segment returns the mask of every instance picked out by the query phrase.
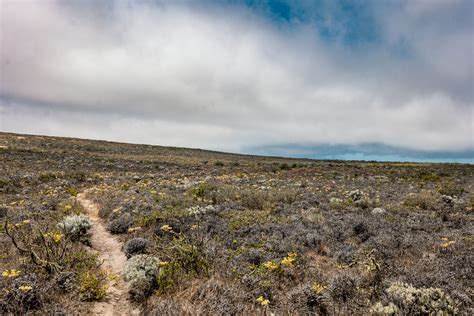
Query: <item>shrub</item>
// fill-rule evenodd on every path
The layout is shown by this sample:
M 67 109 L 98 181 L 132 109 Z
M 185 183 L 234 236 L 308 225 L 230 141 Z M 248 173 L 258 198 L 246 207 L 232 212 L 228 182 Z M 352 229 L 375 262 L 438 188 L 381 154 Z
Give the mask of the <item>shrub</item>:
M 413 178 L 425 182 L 436 182 L 440 180 L 442 178 L 436 173 L 432 172 L 428 170 L 415 170 L 413 174 Z
M 77 189 L 73 188 L 67 188 L 66 191 L 68 193 L 72 196 L 75 197 L 79 194 L 79 191 Z
M 408 284 L 401 282 L 394 282 L 386 291 L 389 297 L 400 309 L 403 314 L 417 315 L 424 314 L 457 314 L 457 308 L 454 301 L 442 290 L 438 288 L 416 288 Z
M 102 267 L 98 267 L 90 270 L 82 271 L 79 275 L 79 290 L 80 298 L 86 301 L 101 300 L 105 295 L 108 289 L 108 282 L 110 277 L 106 271 Z
M 443 195 L 452 196 L 461 196 L 465 191 L 465 189 L 461 186 L 455 184 L 451 182 L 448 182 L 440 187 L 438 190 L 439 193 Z
M 319 234 L 316 232 L 311 232 L 307 234 L 305 239 L 304 242 L 305 246 L 310 248 L 314 248 L 318 250 L 319 250 L 322 245 L 324 241 L 324 237 Z
M 8 213 L 8 209 L 6 207 L 0 206 L 0 218 L 2 218 L 6 217 Z
M 299 192 L 297 190 L 285 189 L 287 190 L 279 191 L 275 194 L 275 200 L 281 203 L 290 204 L 294 203 L 296 200 L 298 196 Z
M 214 212 L 215 211 L 215 207 L 212 205 L 208 205 L 204 207 L 200 206 L 194 206 L 187 209 L 187 210 L 189 213 L 189 215 L 198 217 L 206 214 L 210 212 Z
M 205 194 L 208 190 L 208 185 L 206 182 L 202 182 L 204 183 L 201 183 L 197 186 L 192 189 L 191 191 L 192 195 L 196 198 L 204 198 Z
M 187 315 L 191 314 L 189 309 L 185 308 L 188 307 L 183 303 L 181 299 L 174 297 L 160 297 L 160 299 L 156 301 L 153 306 L 153 309 L 146 314 L 153 316 L 168 316 L 183 315 Z M 198 310 L 193 306 L 194 307 L 190 310 L 198 315 Z
M 110 207 L 101 207 L 99 210 L 98 214 L 100 218 L 107 218 L 113 211 L 114 210 Z
M 370 314 L 375 315 L 385 316 L 398 315 L 399 311 L 398 307 L 392 303 L 390 303 L 387 305 L 383 305 L 382 303 L 378 302 L 370 308 Z
M 51 182 L 52 181 L 58 178 L 57 177 L 54 173 L 43 173 L 39 175 L 38 180 L 43 183 Z
M 338 262 L 342 264 L 349 265 L 354 263 L 356 258 L 355 248 L 352 245 L 348 244 L 343 244 L 336 252 L 335 250 L 334 256 Z
M 230 201 L 230 200 L 234 200 L 236 195 L 236 191 L 235 188 L 230 185 L 218 184 L 220 185 L 210 184 L 207 189 L 205 193 L 205 198 L 211 200 L 213 204 L 219 204 Z
M 358 223 L 354 225 L 352 229 L 353 229 L 354 235 L 356 235 L 362 243 L 368 240 L 372 234 L 368 225 L 364 222 L 358 222 Z
M 347 201 L 345 201 L 339 198 L 331 197 L 329 203 L 330 208 L 337 210 L 341 210 L 351 205 L 351 200 Z
M 227 219 L 229 227 L 231 230 L 235 231 L 254 224 L 258 224 L 262 225 L 266 223 L 281 223 L 287 220 L 287 218 L 281 216 L 277 216 L 272 214 L 271 210 L 265 211 L 243 210 L 234 210 L 226 212 L 224 219 Z
M 365 199 L 359 199 L 361 200 L 354 201 L 354 206 L 355 206 L 362 209 L 367 209 L 369 206 L 369 201 L 368 201 Z
M 74 272 L 70 272 L 66 271 L 65 272 L 61 272 L 57 275 L 56 280 L 56 284 L 59 289 L 66 293 L 72 292 L 75 289 L 77 280 L 76 281 L 76 276 Z
M 262 253 L 261 251 L 257 249 L 252 248 L 248 250 L 248 252 L 243 254 L 243 256 L 246 260 L 248 262 L 251 264 L 256 265 L 256 266 L 262 263 L 263 258 Z
M 436 198 L 431 192 L 427 191 L 423 191 L 415 194 L 410 194 L 406 197 L 404 201 L 404 205 L 411 208 L 419 208 L 425 210 L 435 210 L 436 208 Z
M 111 221 L 108 226 L 108 230 L 113 234 L 121 234 L 126 233 L 133 223 L 133 219 L 129 216 L 123 216 Z
M 134 238 L 129 240 L 124 244 L 123 250 L 127 258 L 131 258 L 131 257 L 136 255 L 145 253 L 147 247 L 149 243 L 147 239 L 141 238 Z
M 252 210 L 263 210 L 267 202 L 268 196 L 266 193 L 252 190 L 245 190 L 241 192 L 241 204 L 245 207 Z
M 142 254 L 131 257 L 127 262 L 124 273 L 124 278 L 129 284 L 129 292 L 134 300 L 140 301 L 147 297 L 153 290 L 156 285 L 156 278 L 158 277 L 160 268 L 160 261 L 157 257 Z
M 302 315 L 325 315 L 328 313 L 326 303 L 321 293 L 317 293 L 311 286 L 307 284 L 303 284 L 289 291 L 287 295 L 288 303 L 291 312 L 298 311 Z
M 0 304 L 0 313 L 6 312 L 19 315 L 26 314 L 27 311 L 36 310 L 42 307 L 43 301 L 40 292 L 40 288 L 35 275 L 27 275 L 16 278 L 11 284 L 11 288 L 5 288 L 6 292 L 6 296 Z
M 57 227 L 63 231 L 68 238 L 73 241 L 78 241 L 88 244 L 90 236 L 89 231 L 91 227 L 91 222 L 87 216 L 83 215 L 71 215 L 65 217 L 62 221 L 57 224 Z
M 196 311 L 191 314 L 210 315 L 245 315 L 250 313 L 245 313 L 242 301 L 249 299 L 245 297 L 236 283 L 219 281 L 215 277 L 207 280 L 194 290 L 190 300 L 202 309 L 198 312 Z M 185 312 L 180 315 L 186 314 Z
M 183 273 L 178 261 L 177 260 L 170 263 L 164 263 L 159 272 L 156 279 L 156 285 L 158 289 L 158 294 L 161 294 L 165 292 L 175 286 L 179 278 Z
M 351 274 L 347 273 L 343 273 L 336 276 L 331 282 L 329 288 L 329 292 L 331 296 L 336 302 L 345 303 L 353 299 L 356 294 L 359 283 L 359 279 L 355 276 Z

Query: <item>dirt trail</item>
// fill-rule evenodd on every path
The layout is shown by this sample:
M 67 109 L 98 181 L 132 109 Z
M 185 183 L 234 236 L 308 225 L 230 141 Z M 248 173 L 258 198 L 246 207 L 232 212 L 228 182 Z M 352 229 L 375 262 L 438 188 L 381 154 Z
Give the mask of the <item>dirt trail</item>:
M 127 260 L 121 249 L 121 243 L 112 236 L 106 229 L 98 214 L 99 207 L 90 200 L 86 198 L 86 193 L 82 193 L 77 196 L 78 200 L 86 210 L 93 224 L 91 230 L 92 237 L 91 238 L 92 247 L 99 255 L 99 259 L 104 262 L 104 268 L 111 271 L 118 276 L 117 280 L 111 281 L 104 301 L 94 303 L 92 310 L 93 315 L 140 315 L 139 310 L 133 307 L 129 300 L 127 287 L 122 278 L 122 272 L 125 266 Z

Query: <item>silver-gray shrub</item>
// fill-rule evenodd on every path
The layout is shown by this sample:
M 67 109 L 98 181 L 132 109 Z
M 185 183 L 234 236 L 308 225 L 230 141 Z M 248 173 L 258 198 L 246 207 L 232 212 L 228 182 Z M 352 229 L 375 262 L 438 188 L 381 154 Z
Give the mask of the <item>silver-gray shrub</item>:
M 129 292 L 133 299 L 137 301 L 140 301 L 147 297 L 153 290 L 156 285 L 156 278 L 158 275 L 160 267 L 160 261 L 157 257 L 141 254 L 131 257 L 127 262 L 124 272 L 124 279 L 128 282 L 129 288 Z
M 380 315 L 381 316 L 388 316 L 397 315 L 399 314 L 399 310 L 397 306 L 391 302 L 387 305 L 384 305 L 380 302 L 378 302 L 372 306 L 369 311 L 371 315 L 376 316 Z
M 432 315 L 457 314 L 457 308 L 454 300 L 441 289 L 437 288 L 416 288 L 409 284 L 401 282 L 394 282 L 386 291 L 391 301 L 397 305 L 404 314 L 427 314 Z
M 187 210 L 191 216 L 195 216 L 198 217 L 204 215 L 208 213 L 211 213 L 215 211 L 215 209 L 213 205 L 208 205 L 204 207 L 200 206 L 194 206 L 187 209 L 189 210 Z
M 82 215 L 70 215 L 63 218 L 56 226 L 64 232 L 64 233 L 70 240 L 75 241 L 88 242 L 90 236 L 89 231 L 92 225 L 90 220 L 87 216 L 80 214 Z

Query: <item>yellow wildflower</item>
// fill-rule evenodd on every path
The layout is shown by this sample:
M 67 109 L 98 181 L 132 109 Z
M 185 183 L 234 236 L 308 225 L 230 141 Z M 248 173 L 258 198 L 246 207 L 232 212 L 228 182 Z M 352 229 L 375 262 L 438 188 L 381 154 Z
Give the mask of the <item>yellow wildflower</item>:
M 170 232 L 172 231 L 172 227 L 170 225 L 166 224 L 162 226 L 161 229 L 162 231 L 166 232 Z
M 23 220 L 23 224 L 29 224 L 30 222 L 30 220 Z
M 456 243 L 457 242 L 450 240 L 452 241 L 445 239 L 447 240 L 440 245 L 443 248 L 447 248 Z
M 27 286 L 23 285 L 25 286 L 19 286 L 18 289 L 25 292 L 32 290 L 32 287 L 31 286 Z
M 9 270 L 5 270 L 2 274 L 3 277 L 15 277 L 19 276 L 21 271 L 13 269 Z
M 281 265 L 282 264 L 288 267 L 292 267 L 294 264 L 294 262 L 296 259 L 297 254 L 293 252 L 294 253 L 290 253 L 281 261 Z
M 168 265 L 168 262 L 164 261 L 160 261 L 159 264 L 160 267 L 163 267 Z
M 269 261 L 267 262 L 262 265 L 272 271 L 278 269 L 279 265 L 276 263 L 272 261 Z
M 135 227 L 133 227 L 128 229 L 128 233 L 132 233 L 141 229 L 141 227 L 139 226 Z
M 327 288 L 321 284 L 320 284 L 316 282 L 312 285 L 312 288 L 316 294 L 319 294 L 325 289 Z
M 46 237 L 50 237 L 54 242 L 58 243 L 62 240 L 63 236 L 61 233 L 57 232 L 49 232 L 44 235 Z
M 257 298 L 257 301 L 263 306 L 268 306 L 270 302 L 267 298 L 266 300 L 263 296 L 261 296 Z

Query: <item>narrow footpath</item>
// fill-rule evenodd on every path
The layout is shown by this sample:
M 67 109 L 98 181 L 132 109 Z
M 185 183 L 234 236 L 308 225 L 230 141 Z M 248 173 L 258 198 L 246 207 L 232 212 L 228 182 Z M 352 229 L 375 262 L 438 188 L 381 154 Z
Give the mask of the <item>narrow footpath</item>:
M 130 301 L 126 284 L 123 280 L 122 275 L 127 259 L 121 250 L 122 245 L 118 240 L 107 231 L 103 222 L 98 215 L 99 209 L 97 205 L 86 197 L 86 193 L 82 193 L 77 196 L 78 200 L 87 212 L 92 222 L 91 235 L 91 241 L 93 250 L 99 254 L 99 260 L 103 261 L 103 267 L 118 276 L 116 280 L 110 281 L 109 287 L 105 298 L 99 302 L 95 302 L 92 311 L 93 315 L 140 315 L 140 311 L 132 306 Z

